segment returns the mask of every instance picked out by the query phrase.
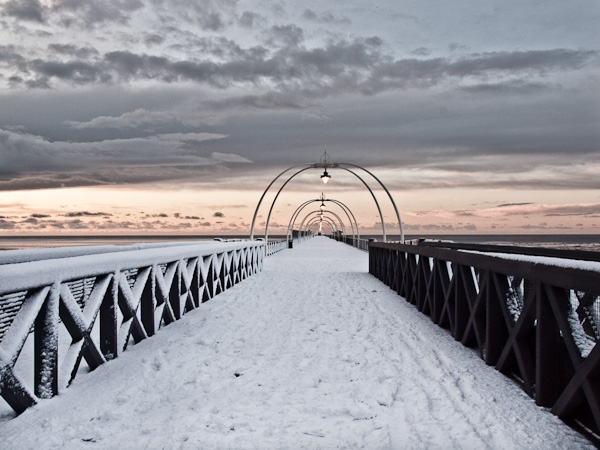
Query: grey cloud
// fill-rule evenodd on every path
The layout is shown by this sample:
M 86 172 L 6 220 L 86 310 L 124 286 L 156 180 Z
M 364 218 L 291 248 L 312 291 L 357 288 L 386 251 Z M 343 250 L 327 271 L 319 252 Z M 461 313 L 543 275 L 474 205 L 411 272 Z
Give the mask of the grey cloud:
M 214 32 L 221 31 L 229 25 L 235 18 L 238 0 L 202 0 L 191 2 L 184 0 L 172 0 L 168 1 L 162 0 L 155 2 L 161 4 L 168 12 L 175 11 L 183 19 L 187 21 L 196 23 L 201 29 Z
M 85 59 L 99 55 L 99 52 L 95 48 L 89 47 L 80 47 L 70 44 L 49 44 L 48 47 L 49 50 L 58 54 L 69 55 L 81 59 Z
M 33 189 L 67 186 L 84 186 L 100 184 L 129 183 L 199 177 L 200 174 L 218 171 L 221 165 L 250 161 L 235 154 L 213 152 L 207 156 L 203 156 L 202 142 L 223 138 L 223 135 L 203 133 L 175 133 L 144 138 L 120 139 L 97 142 L 50 142 L 37 136 L 0 130 L 0 190 Z
M 161 44 L 165 41 L 165 37 L 157 34 L 145 34 L 144 37 L 144 43 L 148 46 L 160 45 Z
M 466 92 L 477 94 L 481 94 L 504 95 L 509 94 L 528 95 L 542 92 L 546 90 L 555 89 L 555 86 L 545 83 L 534 83 L 523 80 L 507 80 L 506 82 L 492 83 L 483 83 L 467 86 L 460 88 Z
M 502 208 L 509 207 L 520 206 L 533 205 L 533 203 L 529 202 L 525 202 L 521 203 L 506 203 L 497 205 L 497 208 Z
M 332 12 L 328 11 L 324 12 L 320 14 L 311 9 L 306 9 L 303 13 L 301 17 L 306 20 L 313 21 L 320 23 L 327 24 L 342 24 L 347 25 L 351 23 L 350 19 L 346 17 L 341 17 L 335 16 Z
M 330 42 L 323 47 L 306 49 L 299 46 L 303 38 L 302 30 L 292 25 L 273 28 L 270 40 L 285 43 L 284 47 L 269 52 L 263 47 L 241 48 L 231 41 L 226 42 L 227 53 L 221 55 L 225 60 L 220 62 L 208 60 L 177 60 L 167 57 L 127 51 L 106 52 L 102 60 L 85 60 L 57 61 L 38 59 L 21 63 L 21 76 L 30 81 L 47 82 L 54 79 L 74 84 L 110 83 L 115 81 L 152 80 L 168 83 L 192 81 L 223 89 L 241 83 L 257 86 L 275 83 L 276 91 L 311 93 L 315 96 L 336 95 L 347 92 L 361 92 L 368 95 L 391 89 L 427 88 L 448 80 L 486 81 L 490 79 L 533 75 L 544 76 L 553 71 L 575 70 L 599 59 L 597 51 L 559 49 L 540 51 L 499 52 L 471 55 L 457 59 L 443 58 L 418 59 L 410 58 L 396 60 L 384 52 L 383 41 L 377 37 Z M 535 83 L 511 80 L 512 86 L 530 90 Z M 36 78 L 26 78 L 27 70 Z M 205 47 L 217 41 L 204 41 Z
M 285 47 L 298 47 L 304 40 L 304 30 L 295 25 L 291 24 L 290 25 L 274 26 L 268 33 L 268 37 L 267 41 L 269 45 Z
M 109 213 L 99 212 L 77 211 L 79 212 L 72 212 L 66 213 L 61 215 L 65 217 L 72 217 L 101 216 L 111 216 L 113 215 Z
M 432 50 L 425 47 L 419 47 L 419 48 L 412 50 L 410 53 L 417 56 L 428 56 L 431 54 Z
M 13 221 L 9 221 L 2 219 L 0 219 L 0 229 L 14 229 L 16 226 L 14 222 Z
M 26 59 L 19 53 L 17 48 L 13 45 L 0 45 L 0 63 L 9 67 L 22 71 L 26 70 Z
M 39 77 L 37 81 L 42 80 L 46 80 L 54 78 L 65 80 L 73 84 L 80 85 L 98 82 L 106 82 L 110 81 L 110 76 L 102 71 L 96 64 L 75 60 L 66 62 L 54 61 L 48 61 L 37 59 L 29 62 L 29 68 L 37 73 Z
M 140 108 L 133 111 L 124 113 L 117 117 L 107 116 L 98 116 L 86 122 L 70 121 L 64 123 L 71 128 L 80 130 L 97 128 L 98 129 L 131 129 L 145 126 L 176 122 L 178 119 L 173 113 L 158 111 L 150 111 Z
M 75 24 L 82 26 L 93 26 L 100 23 L 107 22 L 114 22 L 126 25 L 129 21 L 129 14 L 143 7 L 143 3 L 139 0 L 107 0 L 100 2 L 93 0 L 55 0 L 52 6 L 52 12 L 60 15 L 60 20 L 64 26 L 68 26 Z
M 44 23 L 45 21 L 46 8 L 37 0 L 11 0 L 4 4 L 2 9 L 5 14 L 20 20 L 31 21 L 40 23 Z
M 244 11 L 241 15 L 238 20 L 239 25 L 245 28 L 253 28 L 258 26 L 266 22 L 265 17 L 254 12 Z

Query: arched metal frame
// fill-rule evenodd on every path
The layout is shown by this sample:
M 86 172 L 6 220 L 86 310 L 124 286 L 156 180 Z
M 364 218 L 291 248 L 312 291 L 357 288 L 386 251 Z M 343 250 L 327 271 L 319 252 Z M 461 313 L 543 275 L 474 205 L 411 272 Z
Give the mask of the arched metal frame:
M 403 227 L 399 212 L 394 200 L 386 186 L 372 173 L 366 169 L 358 165 L 347 163 L 329 163 L 327 161 L 308 165 L 299 165 L 293 166 L 283 171 L 272 180 L 267 187 L 260 198 L 255 211 L 252 222 L 250 239 L 254 240 L 254 230 L 259 209 L 266 194 L 273 184 L 282 176 L 291 170 L 302 167 L 287 179 L 278 191 L 270 207 L 266 222 L 265 233 L 265 240 L 268 241 L 268 230 L 270 219 L 274 206 L 279 195 L 283 189 L 294 177 L 308 169 L 314 168 L 319 169 L 324 168 L 326 171 L 328 167 L 335 168 L 340 168 L 349 172 L 356 176 L 367 188 L 371 194 L 376 204 L 381 219 L 383 235 L 383 241 L 387 242 L 387 236 L 385 228 L 385 221 L 376 197 L 372 190 L 365 181 L 352 170 L 341 166 L 348 166 L 362 170 L 375 179 L 384 190 L 388 196 L 394 208 L 396 214 L 401 235 L 401 242 L 404 242 L 404 234 Z
M 337 200 L 324 198 L 309 200 L 305 202 L 296 209 L 292 216 L 288 225 L 287 234 L 288 240 L 292 231 L 296 221 L 301 211 L 307 206 L 312 203 L 317 202 L 331 202 L 338 205 L 342 209 L 346 215 L 348 219 L 351 226 L 353 237 L 360 239 L 360 235 L 357 222 L 351 210 L 343 203 Z
M 335 231 L 336 227 L 332 224 L 331 219 L 326 219 L 322 221 L 323 224 L 328 226 L 330 228 L 331 232 Z M 315 218 L 313 218 L 307 227 L 307 230 L 309 230 L 316 224 L 320 223 L 321 221 Z
M 323 223 L 323 225 L 327 226 L 332 234 L 335 231 L 335 227 L 329 222 L 325 220 L 321 223 Z M 307 227 L 307 231 L 310 231 L 313 226 L 319 223 L 319 221 L 317 220 L 313 220 L 309 227 Z
M 332 211 L 328 210 L 316 210 L 307 214 L 304 218 L 300 226 L 300 230 L 302 230 L 305 222 L 308 218 L 314 214 L 318 214 L 319 216 L 322 212 L 324 214 L 324 218 L 326 217 L 325 214 L 330 214 L 335 217 L 338 221 L 340 226 L 341 226 L 341 230 L 345 235 L 345 226 L 343 222 L 339 216 Z

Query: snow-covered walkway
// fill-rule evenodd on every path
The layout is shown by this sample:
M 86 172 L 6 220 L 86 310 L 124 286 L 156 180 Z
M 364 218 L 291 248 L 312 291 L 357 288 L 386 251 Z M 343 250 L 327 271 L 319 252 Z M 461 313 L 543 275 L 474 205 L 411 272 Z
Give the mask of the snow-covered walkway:
M 242 282 L 95 371 L 79 377 L 72 386 L 55 399 L 43 402 L 17 418 L 0 425 L 1 449 L 202 449 L 225 448 L 294 449 L 363 448 L 370 449 L 593 448 L 591 444 L 544 409 L 540 408 L 512 382 L 482 362 L 475 353 L 455 342 L 452 337 L 368 273 L 368 254 L 325 238 L 316 238 L 265 259 L 264 271 Z

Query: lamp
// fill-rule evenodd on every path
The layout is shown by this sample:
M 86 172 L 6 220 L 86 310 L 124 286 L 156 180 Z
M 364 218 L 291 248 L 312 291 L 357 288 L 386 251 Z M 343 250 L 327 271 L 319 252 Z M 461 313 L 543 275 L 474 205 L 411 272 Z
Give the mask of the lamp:
M 322 173 L 321 177 L 320 177 L 324 184 L 328 184 L 327 183 L 331 177 L 328 173 L 326 169 L 325 168 L 323 175 Z

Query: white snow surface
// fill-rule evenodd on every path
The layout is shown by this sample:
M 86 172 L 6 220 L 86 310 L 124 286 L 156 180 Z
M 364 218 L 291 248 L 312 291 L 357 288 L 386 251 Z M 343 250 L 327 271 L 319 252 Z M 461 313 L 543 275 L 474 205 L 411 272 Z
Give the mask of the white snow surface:
M 473 351 L 464 347 L 368 272 L 368 254 L 326 238 L 315 238 L 265 259 L 264 271 L 240 283 L 93 372 L 79 376 L 73 385 L 52 400 L 44 400 L 18 417 L 0 424 L 1 449 L 306 449 L 355 448 L 378 449 L 507 449 L 594 448 L 588 441 L 526 395 L 516 384 L 484 363 Z

